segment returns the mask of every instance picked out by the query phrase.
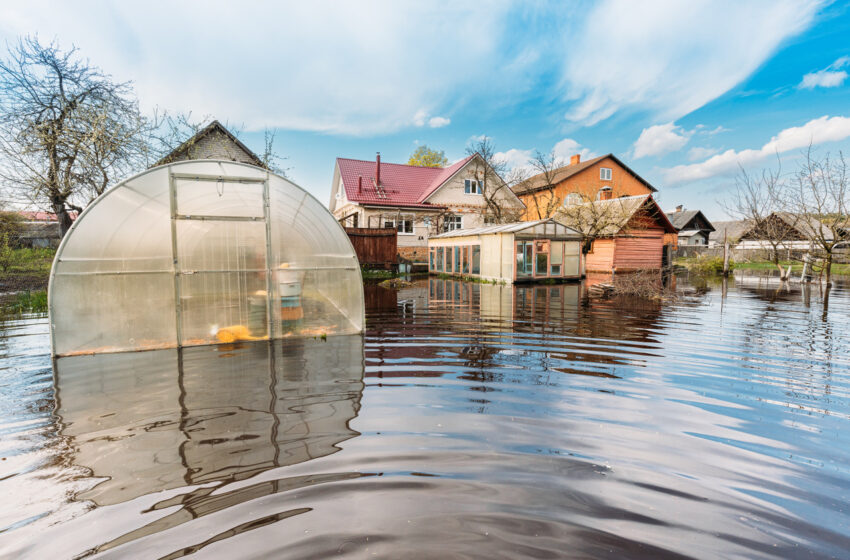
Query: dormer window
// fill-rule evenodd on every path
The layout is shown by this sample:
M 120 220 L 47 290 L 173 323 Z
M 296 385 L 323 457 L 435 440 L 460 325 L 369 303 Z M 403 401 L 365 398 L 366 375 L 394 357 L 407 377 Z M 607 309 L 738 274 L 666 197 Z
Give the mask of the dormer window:
M 465 194 L 482 194 L 482 190 L 480 181 L 472 179 L 466 179 L 464 183 L 464 190 Z
M 600 180 L 607 181 L 613 180 L 612 179 L 612 169 L 610 168 L 606 168 L 602 167 L 601 169 L 600 167 Z

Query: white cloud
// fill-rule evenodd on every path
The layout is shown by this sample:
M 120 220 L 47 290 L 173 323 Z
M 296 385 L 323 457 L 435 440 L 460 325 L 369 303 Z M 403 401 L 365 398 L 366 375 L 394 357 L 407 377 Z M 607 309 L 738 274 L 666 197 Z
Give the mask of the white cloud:
M 728 150 L 699 163 L 676 166 L 663 171 L 665 181 L 670 184 L 691 182 L 717 176 L 734 174 L 741 165 L 746 166 L 758 163 L 772 156 L 811 145 L 843 140 L 850 137 L 850 117 L 837 116 L 833 117 L 825 116 L 812 120 L 799 127 L 793 127 L 782 130 L 759 149 Z
M 643 129 L 639 137 L 634 144 L 634 151 L 633 158 L 637 159 L 648 156 L 656 156 L 661 155 L 681 149 L 687 143 L 691 133 L 684 131 L 672 122 L 664 124 L 656 125 Z
M 244 126 L 246 132 L 266 127 L 361 135 L 386 133 L 413 126 L 444 126 L 449 123 L 444 113 L 465 100 L 459 92 L 474 95 L 490 91 L 487 76 L 493 69 L 481 61 L 505 61 L 511 57 L 500 49 L 509 4 L 495 4 L 482 11 L 477 3 L 460 1 L 438 10 L 427 4 L 370 1 L 343 3 L 331 1 L 251 3 L 250 8 L 222 0 L 204 1 L 202 10 L 196 2 L 176 3 L 164 0 L 107 3 L 83 0 L 74 4 L 37 1 L 3 5 L 0 26 L 0 45 L 22 34 L 38 32 L 43 41 L 55 37 L 65 49 L 75 43 L 82 55 L 120 80 L 133 80 L 142 104 L 212 116 Z M 451 41 L 434 40 L 445 35 L 451 28 Z
M 793 0 L 763 0 L 720 4 L 707 0 L 660 0 L 636 2 L 629 0 L 609 0 L 593 5 L 582 27 L 563 35 L 564 51 L 574 55 L 564 57 L 563 80 L 566 96 L 572 103 L 565 115 L 568 120 L 584 125 L 592 125 L 622 110 L 645 110 L 662 122 L 676 120 L 723 94 L 747 78 L 775 51 L 784 40 L 801 32 L 809 26 L 820 3 L 816 0 L 797 2 Z
M 420 110 L 416 112 L 413 118 L 413 124 L 418 127 L 424 126 L 428 115 L 426 111 L 420 109 Z
M 436 116 L 429 119 L 428 123 L 429 127 L 434 128 L 440 128 L 448 125 L 452 122 L 449 118 Z
M 529 167 L 532 157 L 532 150 L 510 149 L 504 152 L 498 152 L 494 154 L 494 159 L 500 162 L 504 162 L 509 169 Z
M 707 158 L 719 152 L 719 150 L 715 148 L 699 147 L 692 147 L 688 152 L 688 159 L 691 161 L 695 161 L 701 159 Z
M 530 149 L 525 150 L 513 148 L 503 152 L 498 152 L 494 154 L 494 158 L 505 163 L 509 171 L 517 169 L 523 170 L 529 175 L 536 174 L 531 164 L 534 154 L 534 150 Z M 551 151 L 553 152 L 557 162 L 559 159 L 559 165 L 567 165 L 572 155 L 579 154 L 582 160 L 586 160 L 595 157 L 595 153 L 584 147 L 574 140 L 569 138 L 565 138 L 555 144 Z
M 719 6 L 708 0 L 681 1 L 677 0 L 609 0 L 578 10 L 569 3 L 530 5 L 514 0 L 490 3 L 486 10 L 471 0 L 461 0 L 435 9 L 431 4 L 366 0 L 354 4 L 320 0 L 309 2 L 258 2 L 249 9 L 227 0 L 208 0 L 200 10 L 197 3 L 160 1 L 107 3 L 91 0 L 72 2 L 30 1 L 4 4 L 0 27 L 0 42 L 37 31 L 43 38 L 56 37 L 62 46 L 77 45 L 82 55 L 120 80 L 133 80 L 143 106 L 186 111 L 244 125 L 247 132 L 265 127 L 360 135 L 390 133 L 407 127 L 442 126 L 462 111 L 493 111 L 516 104 L 531 92 L 547 99 L 562 98 L 569 120 L 588 126 L 621 110 L 647 111 L 658 122 L 672 121 L 733 88 L 761 65 L 784 39 L 809 26 L 819 0 L 756 0 Z
M 590 150 L 581 146 L 577 141 L 569 138 L 565 138 L 557 143 L 553 146 L 553 151 L 556 158 L 568 163 L 571 157 L 576 154 L 580 155 L 582 160 L 586 160 L 595 157 L 596 154 Z
M 838 59 L 825 69 L 810 73 L 804 75 L 798 87 L 801 89 L 813 89 L 816 87 L 822 87 L 827 88 L 840 86 L 848 76 L 847 72 L 840 69 L 850 65 L 850 57 L 845 56 Z

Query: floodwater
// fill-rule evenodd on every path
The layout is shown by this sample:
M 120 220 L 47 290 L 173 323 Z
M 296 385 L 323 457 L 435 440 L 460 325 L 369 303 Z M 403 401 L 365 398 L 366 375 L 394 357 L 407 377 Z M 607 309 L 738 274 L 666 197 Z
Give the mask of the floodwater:
M 431 278 L 397 291 L 367 286 L 367 335 L 270 344 L 262 343 L 62 359 L 52 368 L 44 316 L 5 320 L 0 331 L 0 558 L 331 558 L 850 558 L 850 290 L 838 284 L 825 299 L 819 288 L 748 278 L 694 290 L 682 279 L 677 288 L 687 293 L 674 302 L 587 299 L 581 284 L 511 288 Z

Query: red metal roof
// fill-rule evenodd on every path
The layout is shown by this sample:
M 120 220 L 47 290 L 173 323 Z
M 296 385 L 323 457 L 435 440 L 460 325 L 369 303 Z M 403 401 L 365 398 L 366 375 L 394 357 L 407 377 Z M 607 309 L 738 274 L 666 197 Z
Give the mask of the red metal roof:
M 469 156 L 446 168 L 423 167 L 381 162 L 380 175 L 380 184 L 376 188 L 375 180 L 376 162 L 341 158 L 337 158 L 337 163 L 348 200 L 356 203 L 372 205 L 435 208 L 424 201 L 474 156 Z M 362 177 L 362 189 L 359 185 L 359 177 Z
M 36 222 L 54 222 L 58 221 L 56 214 L 54 213 L 39 211 L 18 211 L 19 215 L 26 220 Z M 72 220 L 76 219 L 78 213 L 72 210 L 69 214 Z

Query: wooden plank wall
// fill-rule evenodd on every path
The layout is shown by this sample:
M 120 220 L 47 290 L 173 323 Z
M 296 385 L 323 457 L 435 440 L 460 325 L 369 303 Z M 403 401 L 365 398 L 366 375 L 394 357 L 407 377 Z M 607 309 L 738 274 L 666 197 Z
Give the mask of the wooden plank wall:
M 398 261 L 397 232 L 395 228 L 349 228 L 344 228 L 350 239 L 360 262 L 361 266 L 391 268 L 395 266 Z
M 614 253 L 614 265 L 618 271 L 649 269 L 660 269 L 662 264 L 662 252 L 664 244 L 664 230 L 646 230 L 633 237 L 620 237 L 616 239 L 616 245 Z
M 593 240 L 591 251 L 585 255 L 585 268 L 586 272 L 610 272 L 613 266 L 614 256 L 615 240 L 608 238 L 602 238 Z

